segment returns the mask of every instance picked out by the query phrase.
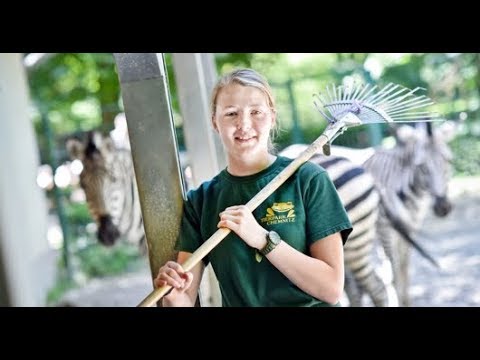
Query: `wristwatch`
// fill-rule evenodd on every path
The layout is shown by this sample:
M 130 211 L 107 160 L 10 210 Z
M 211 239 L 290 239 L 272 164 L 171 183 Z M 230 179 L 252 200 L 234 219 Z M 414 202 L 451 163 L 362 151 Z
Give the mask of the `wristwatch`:
M 266 234 L 266 237 L 267 243 L 260 251 L 260 253 L 265 256 L 273 250 L 282 240 L 278 233 L 274 232 L 276 231 L 271 231 Z

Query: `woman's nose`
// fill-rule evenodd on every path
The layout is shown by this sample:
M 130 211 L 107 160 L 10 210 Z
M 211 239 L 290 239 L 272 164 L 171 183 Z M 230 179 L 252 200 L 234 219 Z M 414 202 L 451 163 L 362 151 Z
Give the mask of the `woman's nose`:
M 246 113 L 238 117 L 237 128 L 237 129 L 242 130 L 247 130 L 251 128 L 251 121 L 250 114 Z

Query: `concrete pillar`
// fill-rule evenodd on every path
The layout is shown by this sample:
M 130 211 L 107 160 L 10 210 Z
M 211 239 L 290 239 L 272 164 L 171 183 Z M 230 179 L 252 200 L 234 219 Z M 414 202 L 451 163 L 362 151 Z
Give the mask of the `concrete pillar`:
M 190 165 L 192 169 L 194 188 L 203 182 L 210 179 L 226 166 L 226 160 L 220 139 L 214 131 L 211 123 L 210 96 L 217 79 L 217 75 L 214 57 L 212 53 L 174 53 L 172 57 L 179 100 L 183 121 L 184 136 Z M 206 269 L 200 288 L 200 301 L 202 306 L 221 306 L 221 297 L 218 282 L 210 264 Z
M 36 179 L 39 162 L 38 150 L 29 110 L 28 88 L 21 55 L 17 53 L 0 54 L 0 225 L 0 306 L 45 306 L 48 291 L 54 284 L 56 269 L 56 253 L 47 245 L 47 210 L 45 194 L 36 184 Z
M 167 261 L 176 259 L 176 253 L 174 247 L 178 235 L 183 207 L 183 188 L 180 172 L 180 165 L 172 115 L 163 54 L 145 53 L 116 53 L 115 57 L 121 84 L 121 88 L 134 166 L 148 247 L 153 291 L 153 280 L 156 276 L 160 267 Z
M 198 186 L 202 182 L 210 179 L 226 166 L 226 162 L 220 139 L 213 129 L 210 118 L 210 95 L 217 78 L 213 54 L 187 53 L 189 54 L 176 53 L 172 55 L 176 83 L 183 123 L 185 141 L 190 165 L 192 169 L 194 186 Z

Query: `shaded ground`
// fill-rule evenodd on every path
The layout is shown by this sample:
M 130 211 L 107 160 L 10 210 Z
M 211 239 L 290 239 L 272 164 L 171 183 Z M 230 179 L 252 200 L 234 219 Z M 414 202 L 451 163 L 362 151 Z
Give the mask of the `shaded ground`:
M 416 253 L 412 254 L 411 280 L 410 293 L 413 306 L 480 306 L 480 188 L 480 178 L 475 181 L 457 181 L 452 184 L 451 189 L 453 194 L 454 210 L 445 218 L 439 219 L 431 215 L 426 219 L 424 229 L 421 234 L 421 242 L 439 262 L 442 267 L 441 271 L 436 269 Z
M 67 292 L 57 304 L 57 306 L 94 307 L 133 307 L 137 305 L 153 290 L 153 288 L 148 268 L 145 268 L 145 271 L 131 274 L 126 274 L 122 276 L 102 279 L 96 279 L 89 282 L 86 286 Z
M 438 306 L 445 307 L 480 306 L 480 178 L 455 179 L 450 186 L 450 192 L 454 206 L 453 210 L 446 218 L 437 218 L 431 215 L 426 218 L 423 231 L 420 235 L 420 243 L 435 257 L 442 267 L 441 271 L 437 269 L 412 250 L 411 282 L 410 291 L 412 306 Z M 68 306 L 135 306 L 153 290 L 147 264 L 143 271 L 118 277 L 92 281 L 86 286 L 80 289 L 73 290 L 66 294 L 59 305 Z

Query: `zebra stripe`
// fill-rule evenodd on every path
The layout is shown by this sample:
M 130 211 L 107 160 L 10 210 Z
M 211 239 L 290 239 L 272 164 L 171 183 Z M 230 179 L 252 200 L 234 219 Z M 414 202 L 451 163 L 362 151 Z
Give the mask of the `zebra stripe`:
M 346 271 L 350 272 L 355 284 L 346 282 L 345 289 L 352 306 L 360 306 L 362 299 L 355 297 L 356 292 L 351 290 L 351 286 L 357 286 L 369 295 L 373 303 L 377 306 L 385 306 L 389 305 L 387 286 L 377 273 L 375 269 L 374 253 L 375 225 L 378 217 L 379 195 L 374 185 L 373 179 L 362 167 L 355 165 L 345 158 L 341 157 L 316 155 L 311 160 L 324 168 L 329 174 L 337 190 L 352 223 L 353 230 L 344 248 L 344 258 Z
M 82 160 L 83 170 L 80 176 L 80 184 L 85 193 L 90 214 L 97 224 L 99 242 L 105 245 L 112 245 L 120 238 L 132 244 L 138 244 L 143 254 L 146 252 L 144 227 L 140 203 L 131 154 L 129 150 L 116 148 L 109 136 L 104 136 L 97 132 L 89 132 L 85 143 L 77 139 L 67 139 L 67 149 L 71 158 Z
M 399 297 L 400 305 L 409 306 L 408 286 L 409 250 L 409 243 L 412 244 L 413 237 L 422 225 L 430 203 L 433 198 L 434 213 L 438 216 L 446 216 L 450 211 L 452 207 L 447 198 L 448 183 L 451 171 L 450 166 L 451 152 L 447 144 L 448 138 L 443 136 L 441 128 L 433 132 L 427 132 L 407 126 L 402 126 L 396 131 L 397 145 L 391 149 L 379 149 L 364 163 L 364 167 L 373 177 L 381 196 L 381 210 L 377 226 L 378 236 L 393 267 L 393 280 Z M 417 250 L 435 264 L 434 260 L 420 248 L 416 245 Z
M 112 169 L 115 173 L 115 181 L 110 182 L 110 187 L 105 187 L 105 196 L 108 200 L 109 208 L 113 223 L 117 226 L 120 233 L 128 243 L 143 245 L 145 240 L 145 236 L 139 196 L 136 182 L 133 170 L 133 164 L 130 152 L 122 149 L 115 152 L 115 159 L 112 163 Z
M 377 273 L 374 258 L 375 225 L 377 221 L 380 197 L 374 184 L 374 180 L 362 167 L 343 157 L 337 156 L 325 156 L 321 154 L 315 154 L 309 161 L 320 165 L 327 171 L 335 186 L 352 224 L 353 230 L 344 248 L 344 258 L 346 275 L 345 290 L 351 306 L 362 306 L 362 293 L 365 292 L 370 298 L 373 304 L 377 306 L 391 306 L 396 304 L 396 298 L 391 299 L 389 294 L 392 290 Z M 308 146 L 295 144 L 285 149 L 279 154 L 290 157 L 295 157 Z

